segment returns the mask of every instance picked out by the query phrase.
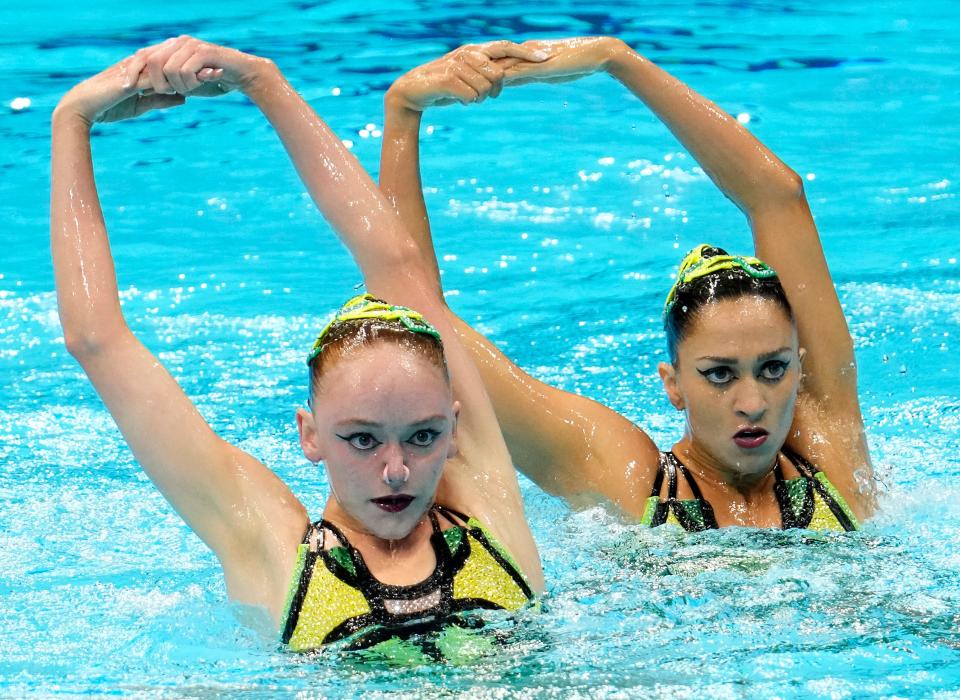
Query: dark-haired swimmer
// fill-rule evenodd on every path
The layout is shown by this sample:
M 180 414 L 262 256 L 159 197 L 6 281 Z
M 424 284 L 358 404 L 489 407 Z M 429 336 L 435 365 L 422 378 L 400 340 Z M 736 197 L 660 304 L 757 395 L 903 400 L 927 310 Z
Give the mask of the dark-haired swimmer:
M 647 524 L 676 522 L 690 531 L 735 525 L 853 530 L 874 508 L 873 477 L 858 400 L 853 347 L 799 177 L 728 114 L 615 38 L 577 38 L 526 42 L 520 46 L 548 55 L 547 60 L 527 61 L 501 57 L 506 42 L 464 46 L 397 79 L 387 93 L 380 183 L 418 242 L 423 260 L 438 271 L 420 182 L 418 134 L 422 111 L 434 105 L 479 102 L 498 95 L 504 85 L 568 80 L 605 71 L 634 93 L 664 122 L 720 188 L 748 217 L 759 259 L 727 255 L 722 249 L 701 245 L 685 259 L 664 313 L 670 359 L 658 367 L 670 403 L 686 415 L 686 433 L 669 451 L 661 452 L 641 428 L 604 405 L 541 383 L 511 362 L 488 340 L 450 313 L 481 371 L 516 466 L 547 491 L 579 504 L 600 497 Z
M 66 345 L 90 378 L 143 469 L 187 523 L 219 557 L 231 599 L 266 609 L 289 647 L 300 651 L 343 639 L 360 646 L 384 643 L 450 618 L 448 614 L 476 608 L 518 609 L 544 587 L 537 550 L 525 521 L 515 472 L 479 375 L 445 315 L 412 244 L 396 213 L 341 141 L 288 84 L 273 62 L 182 36 L 143 50 L 69 90 L 53 114 L 51 239 L 60 314 Z M 422 314 L 365 296 L 350 301 L 321 333 L 311 354 L 310 408 L 296 411 L 301 445 L 309 460 L 324 463 L 332 493 L 318 522 L 311 523 L 305 507 L 270 469 L 251 455 L 217 437 L 158 359 L 132 335 L 121 312 L 111 253 L 94 181 L 90 144 L 91 123 L 133 118 L 150 110 L 183 104 L 186 96 L 222 94 L 239 89 L 271 120 L 318 206 L 364 268 L 367 286 L 391 302 L 415 306 Z M 471 407 L 461 413 L 454 393 Z M 394 256 L 373 251 L 386 243 Z

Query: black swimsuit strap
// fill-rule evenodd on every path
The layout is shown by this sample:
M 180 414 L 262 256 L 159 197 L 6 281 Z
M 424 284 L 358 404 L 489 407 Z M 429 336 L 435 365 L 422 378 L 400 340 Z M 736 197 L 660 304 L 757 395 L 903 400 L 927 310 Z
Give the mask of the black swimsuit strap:
M 449 522 L 454 525 L 466 526 L 471 518 L 459 511 L 438 504 L 434 504 L 431 510 L 440 514 Z
M 437 562 L 437 568 L 442 568 L 444 572 L 449 571 L 452 557 L 437 516 L 437 512 L 443 514 L 446 519 L 450 521 L 450 518 L 444 514 L 435 505 L 429 512 L 429 516 L 432 528 L 431 541 Z
M 803 456 L 784 445 L 781 451 L 794 465 L 802 476 L 809 479 L 814 477 L 820 470 L 812 463 Z
M 705 501 L 699 488 L 691 473 L 689 472 L 672 451 L 671 450 L 670 455 L 679 473 L 683 476 L 691 490 L 694 497 L 697 501 L 705 502 Z
M 666 468 L 664 454 L 666 453 L 661 453 L 658 465 L 657 473 L 652 487 L 650 497 L 655 497 L 659 498 L 661 492 L 665 471 L 666 473 Z
M 703 496 L 692 474 L 685 467 L 673 451 L 666 453 L 662 453 L 664 457 L 663 461 L 668 477 L 668 505 L 673 509 L 674 513 L 685 529 L 689 530 L 708 529 L 719 529 L 715 514 L 711 505 Z M 680 499 L 677 498 L 677 480 L 676 475 L 678 471 L 683 476 L 700 508 L 703 521 L 702 527 L 698 524 L 693 524 L 679 505 Z
M 677 496 L 676 458 L 671 451 L 665 459 L 665 468 L 668 480 L 668 492 L 667 490 L 668 501 L 676 500 Z
M 301 544 L 309 544 L 311 535 L 316 527 L 316 523 L 308 521 L 304 534 L 301 540 Z

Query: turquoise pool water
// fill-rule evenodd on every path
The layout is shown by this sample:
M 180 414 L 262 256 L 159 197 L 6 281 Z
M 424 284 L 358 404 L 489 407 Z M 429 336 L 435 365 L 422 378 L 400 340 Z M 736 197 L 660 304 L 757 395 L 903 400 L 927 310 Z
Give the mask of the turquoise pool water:
M 0 126 L 0 696 L 107 694 L 196 697 L 213 695 L 552 697 L 956 697 L 960 689 L 960 490 L 958 486 L 960 285 L 957 190 L 960 14 L 950 2 L 701 2 L 556 3 L 369 3 L 360 13 L 348 3 L 231 3 L 229 9 L 176 1 L 158 9 L 105 0 L 88 9 L 49 2 L 0 13 L 4 27 Z M 352 656 L 299 657 L 282 652 L 254 616 L 227 603 L 218 564 L 143 477 L 81 371 L 64 350 L 54 299 L 47 241 L 49 112 L 67 87 L 144 44 L 185 32 L 271 56 L 370 169 L 377 167 L 382 92 L 400 72 L 468 40 L 614 32 L 737 115 L 803 176 L 857 345 L 864 411 L 876 466 L 884 485 L 881 513 L 858 535 L 827 536 L 734 529 L 697 535 L 641 530 L 598 509 L 574 512 L 525 482 L 529 518 L 541 547 L 550 590 L 547 615 L 525 616 L 502 649 L 471 664 L 400 668 Z M 603 400 L 640 423 L 664 446 L 680 432 L 653 371 L 664 350 L 657 313 L 679 254 L 704 238 L 734 249 L 749 245 L 745 223 L 659 124 L 614 82 L 597 77 L 573 84 L 510 90 L 494 103 L 427 113 L 423 152 L 424 179 L 450 303 L 540 378 Z M 347 296 L 360 277 L 310 203 L 269 126 L 242 98 L 230 97 L 99 129 L 93 148 L 128 321 L 181 382 L 215 429 L 274 468 L 315 513 L 322 507 L 326 484 L 298 450 L 292 410 L 304 397 L 303 355 L 326 312 Z M 8 106 L 16 96 L 32 100 L 25 110 Z

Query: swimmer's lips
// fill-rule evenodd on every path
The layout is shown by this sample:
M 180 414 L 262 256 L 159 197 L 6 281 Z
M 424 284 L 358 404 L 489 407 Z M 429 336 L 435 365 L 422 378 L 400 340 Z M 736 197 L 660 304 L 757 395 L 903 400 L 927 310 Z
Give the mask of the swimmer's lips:
M 407 508 L 415 499 L 413 496 L 402 494 L 394 495 L 371 499 L 370 501 L 386 512 L 395 513 L 400 512 Z
M 734 442 L 740 447 L 746 449 L 756 449 L 765 443 L 769 435 L 768 431 L 762 428 L 754 426 L 749 426 L 739 430 L 733 437 Z

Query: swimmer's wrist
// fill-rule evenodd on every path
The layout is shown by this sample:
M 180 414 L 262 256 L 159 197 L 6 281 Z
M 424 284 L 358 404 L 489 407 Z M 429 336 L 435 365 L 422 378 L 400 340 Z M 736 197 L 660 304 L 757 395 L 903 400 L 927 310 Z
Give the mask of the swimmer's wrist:
M 238 89 L 249 98 L 255 102 L 266 93 L 275 88 L 284 80 L 282 74 L 276 64 L 270 59 L 251 56 L 252 62 L 249 70 L 244 73 L 240 80 Z
M 95 117 L 85 113 L 81 106 L 79 106 L 73 98 L 70 91 L 62 98 L 53 111 L 51 118 L 51 127 L 55 130 L 60 130 L 66 128 L 79 128 L 85 130 L 88 134 L 91 129 Z
M 394 83 L 386 92 L 384 98 L 384 106 L 385 110 L 397 115 L 401 115 L 409 117 L 418 116 L 426 109 L 414 104 L 401 90 L 396 87 L 397 83 Z
M 605 63 L 604 70 L 613 77 L 620 80 L 624 74 L 638 59 L 643 60 L 641 56 L 635 51 L 625 42 L 616 38 L 609 38 L 609 45 L 607 48 L 608 55 Z

